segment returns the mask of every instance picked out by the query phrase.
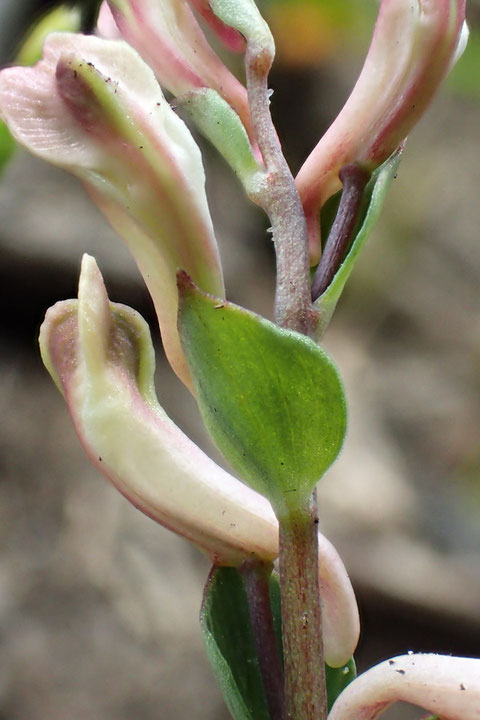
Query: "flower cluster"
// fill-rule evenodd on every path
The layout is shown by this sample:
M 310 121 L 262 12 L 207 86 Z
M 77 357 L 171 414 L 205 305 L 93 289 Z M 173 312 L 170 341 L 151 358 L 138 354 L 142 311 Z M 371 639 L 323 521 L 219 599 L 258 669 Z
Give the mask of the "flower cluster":
M 257 64 L 273 57 L 273 44 L 265 23 L 252 0 L 162 0 L 105 0 L 101 8 L 96 36 L 55 33 L 46 39 L 42 60 L 31 68 L 9 68 L 0 72 L 0 113 L 18 142 L 38 156 L 73 173 L 130 248 L 153 299 L 168 360 L 180 379 L 194 391 L 177 328 L 177 269 L 185 270 L 200 289 L 220 299 L 225 297 L 219 254 L 207 203 L 201 154 L 190 132 L 164 96 L 162 87 L 174 96 L 178 105 L 192 100 L 191 116 L 201 129 L 215 139 L 250 191 L 268 185 L 268 160 L 245 86 L 230 72 L 209 43 L 198 18 L 202 18 L 230 52 L 250 54 L 254 46 Z M 59 303 L 49 310 L 39 336 L 43 360 L 65 399 L 77 433 L 90 459 L 134 505 L 158 522 L 191 540 L 218 565 L 238 566 L 252 557 L 271 562 L 278 556 L 278 523 L 268 501 L 215 464 L 178 429 L 158 404 L 153 384 L 154 355 L 147 325 L 133 309 L 110 302 L 94 258 L 83 257 L 78 299 Z M 319 212 L 329 197 L 341 188 L 340 171 L 352 163 L 370 174 L 400 146 L 427 106 L 463 47 L 466 36 L 464 0 L 382 0 L 370 50 L 358 81 L 346 105 L 298 173 L 297 186 L 309 230 L 311 262 L 317 263 L 321 252 Z M 397 699 L 415 703 L 448 720 L 475 720 L 480 702 L 480 661 L 413 654 L 385 662 L 358 678 L 341 694 L 330 713 L 331 720 L 376 716 Z M 319 534 L 320 564 L 326 660 L 333 668 L 344 664 L 354 652 L 359 632 L 358 615 L 351 586 L 341 560 L 326 538 Z M 219 116 L 233 128 L 222 140 Z

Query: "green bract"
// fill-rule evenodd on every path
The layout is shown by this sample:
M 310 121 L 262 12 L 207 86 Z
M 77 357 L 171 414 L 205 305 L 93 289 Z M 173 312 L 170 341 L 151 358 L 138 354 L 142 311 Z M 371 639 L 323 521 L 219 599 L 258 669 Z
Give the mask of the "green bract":
M 215 299 L 199 291 L 185 273 L 179 273 L 180 304 L 179 315 L 179 329 L 181 341 L 194 382 L 196 398 L 206 426 L 219 449 L 246 482 L 269 499 L 278 517 L 308 500 L 315 485 L 338 455 L 343 441 L 346 427 L 346 412 L 343 388 L 337 370 L 326 354 L 311 339 L 291 331 L 283 330 L 257 315 L 230 303 Z
M 256 654 L 253 633 L 250 621 L 246 592 L 241 575 L 233 568 L 214 568 L 206 585 L 200 617 L 201 629 L 207 655 L 227 706 L 234 720 L 269 720 L 269 716 L 258 659 Z
M 399 148 L 378 170 L 373 173 L 371 179 L 365 189 L 361 215 L 357 224 L 357 229 L 351 246 L 345 258 L 327 289 L 315 302 L 314 306 L 319 318 L 316 330 L 316 336 L 319 340 L 329 323 L 345 285 L 352 271 L 359 254 L 370 234 L 379 217 L 385 201 L 387 193 L 400 161 L 403 148 Z
M 325 667 L 326 673 L 327 697 L 328 710 L 330 710 L 334 702 L 341 693 L 356 677 L 356 666 L 353 656 L 344 666 L 336 668 L 331 668 L 326 663 Z
M 264 174 L 254 157 L 248 136 L 240 118 L 233 108 L 214 90 L 208 88 L 201 88 L 185 94 L 175 101 L 195 123 L 204 136 L 212 143 L 223 156 L 240 180 L 249 194 L 257 192 Z
M 10 159 L 13 154 L 15 150 L 15 142 L 6 124 L 0 119 L 0 172 Z
M 267 24 L 259 12 L 253 0 L 210 0 L 209 4 L 215 15 L 219 18 L 227 25 L 237 30 L 246 38 L 248 43 L 269 53 L 273 59 L 275 50 L 273 37 Z
M 205 589 L 200 618 L 201 629 L 207 655 L 225 701 L 234 720 L 277 720 L 269 716 L 266 702 L 259 662 L 256 652 L 244 581 L 236 568 L 213 568 Z M 355 663 L 352 657 L 346 665 L 335 669 L 325 665 L 328 703 L 329 710 L 343 689 L 356 677 Z M 274 628 L 281 654 L 283 655 L 282 646 L 281 609 L 279 577 L 274 571 L 270 578 L 270 603 L 273 616 Z

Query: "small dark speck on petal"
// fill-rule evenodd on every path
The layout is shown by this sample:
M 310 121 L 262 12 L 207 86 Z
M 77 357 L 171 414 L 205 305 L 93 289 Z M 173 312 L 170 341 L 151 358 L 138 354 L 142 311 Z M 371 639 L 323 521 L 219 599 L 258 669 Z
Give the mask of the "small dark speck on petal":
M 406 671 L 402 669 L 398 669 L 394 671 L 398 673 L 405 676 L 406 672 Z
M 99 456 L 98 460 L 99 458 L 99 462 L 102 462 L 102 457 Z
M 395 664 L 395 661 L 393 660 L 389 660 L 389 665 L 391 666 Z
M 465 685 L 462 682 L 460 685 L 460 689 L 461 691 L 465 691 L 466 689 Z

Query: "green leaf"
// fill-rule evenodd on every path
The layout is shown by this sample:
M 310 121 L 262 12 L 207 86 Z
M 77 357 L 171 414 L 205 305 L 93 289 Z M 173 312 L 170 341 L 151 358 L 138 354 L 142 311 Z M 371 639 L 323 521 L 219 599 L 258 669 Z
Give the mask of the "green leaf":
M 256 654 L 248 607 L 247 597 L 242 577 L 235 568 L 214 568 L 206 584 L 200 618 L 201 628 L 207 655 L 228 708 L 234 720 L 270 720 L 266 702 L 258 660 Z
M 208 658 L 227 705 L 234 720 L 270 720 L 264 693 L 260 669 L 255 649 L 246 593 L 243 578 L 235 568 L 213 568 L 205 588 L 200 618 L 201 628 Z M 332 668 L 326 665 L 327 700 L 329 711 L 340 693 L 356 676 L 355 662 L 352 657 L 347 664 L 339 668 Z M 270 601 L 278 644 L 282 654 L 282 632 L 280 586 L 278 573 L 273 572 L 270 578 Z
M 32 66 L 42 58 L 42 48 L 47 35 L 53 32 L 79 32 L 81 27 L 81 10 L 64 4 L 46 12 L 39 20 L 32 25 L 28 32 L 16 57 L 15 64 L 28 66 Z
M 352 271 L 359 254 L 370 234 L 380 215 L 388 190 L 398 168 L 401 156 L 402 148 L 393 154 L 383 165 L 374 172 L 371 179 L 365 189 L 361 212 L 353 242 L 344 260 L 327 289 L 315 302 L 314 306 L 319 316 L 316 338 L 320 339 L 329 323 L 345 285 Z
M 310 496 L 315 485 L 338 455 L 343 441 L 346 427 L 346 411 L 343 387 L 336 368 L 322 349 L 312 340 L 298 333 L 281 329 L 260 316 L 225 301 L 218 301 L 197 289 L 185 273 L 179 273 L 179 329 L 181 341 L 194 382 L 196 397 L 205 424 L 218 448 L 246 482 L 269 499 L 278 517 L 304 504 Z
M 480 89 L 478 81 L 478 69 L 480 62 L 480 28 L 476 25 L 469 24 L 469 28 L 470 32 L 466 48 L 460 62 L 457 62 L 448 77 L 447 82 L 448 86 L 457 93 L 460 93 L 470 99 L 472 99 L 478 103 L 480 100 Z
M 14 153 L 16 146 L 15 141 L 12 136 L 6 124 L 0 119 L 0 172 L 1 172 Z
M 341 693 L 356 677 L 356 665 L 353 656 L 346 665 L 338 668 L 332 668 L 327 665 L 325 666 L 326 672 L 327 696 L 327 702 L 329 711 L 337 698 Z

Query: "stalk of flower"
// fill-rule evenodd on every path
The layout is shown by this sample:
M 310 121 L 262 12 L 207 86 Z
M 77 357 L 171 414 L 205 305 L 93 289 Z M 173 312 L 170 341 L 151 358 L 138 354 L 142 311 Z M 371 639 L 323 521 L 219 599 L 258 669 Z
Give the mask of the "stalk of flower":
M 83 259 L 77 300 L 59 302 L 48 312 L 40 334 L 40 345 L 44 363 L 64 396 L 78 436 L 91 461 L 120 491 L 134 505 L 159 523 L 190 540 L 209 556 L 215 565 L 237 566 L 247 560 L 273 561 L 278 554 L 278 524 L 268 501 L 215 464 L 170 420 L 157 401 L 153 380 L 155 361 L 148 326 L 138 313 L 126 306 L 109 302 L 102 277 L 94 259 L 86 254 Z M 324 630 L 327 662 L 333 667 L 341 666 L 350 658 L 356 646 L 359 633 L 358 613 L 352 588 L 344 566 L 332 544 L 320 533 L 321 563 L 319 569 L 326 623 Z
M 414 704 L 445 720 L 477 720 L 480 713 L 480 660 L 430 654 L 408 654 L 385 661 L 367 671 L 354 680 L 340 695 L 333 706 L 329 715 L 329 720 L 375 720 L 394 703 L 399 701 Z
M 149 0 L 108 0 L 109 6 L 122 36 L 136 49 L 155 72 L 160 83 L 176 97 L 199 88 L 213 88 L 234 108 L 242 121 L 254 146 L 255 142 L 251 122 L 246 89 L 233 75 L 210 46 L 187 0 L 164 0 L 160 2 Z M 194 4 L 229 44 L 233 44 L 237 50 L 243 45 L 241 35 L 221 22 L 213 13 L 208 4 L 197 0 Z
M 309 232 L 310 254 L 311 263 L 316 265 L 321 254 L 319 223 L 319 212 L 327 200 L 342 187 L 338 172 L 345 166 L 357 163 L 365 170 L 371 171 L 382 164 L 400 145 L 428 107 L 443 80 L 464 49 L 468 33 L 465 23 L 465 0 L 382 0 L 371 44 L 360 76 L 347 102 L 329 129 L 321 139 L 300 170 L 296 180 L 306 215 Z
M 0 72 L 0 111 L 16 139 L 33 153 L 79 177 L 96 203 L 128 245 L 145 279 L 156 308 L 166 354 L 174 370 L 188 386 L 190 381 L 176 329 L 177 295 L 175 274 L 178 267 L 184 267 L 206 291 L 222 296 L 224 292 L 221 266 L 204 188 L 205 179 L 200 152 L 188 129 L 167 103 L 150 69 L 131 47 L 120 41 L 109 41 L 89 36 L 57 34 L 49 37 L 44 47 L 44 59 L 33 68 L 11 68 Z

